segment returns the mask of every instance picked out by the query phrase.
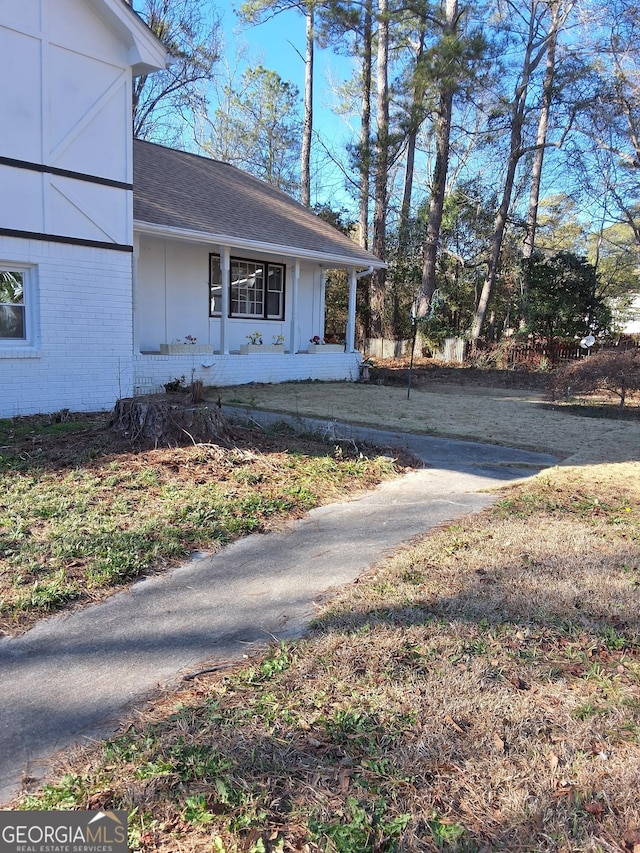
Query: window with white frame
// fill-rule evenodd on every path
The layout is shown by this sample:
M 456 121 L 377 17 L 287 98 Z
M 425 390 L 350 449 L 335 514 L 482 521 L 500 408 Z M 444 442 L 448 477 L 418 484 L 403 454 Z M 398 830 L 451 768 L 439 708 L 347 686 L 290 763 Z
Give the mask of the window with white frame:
M 267 264 L 265 300 L 266 304 L 266 319 L 284 319 L 284 267 L 280 265 Z
M 29 335 L 29 326 L 27 312 L 27 289 L 29 270 L 17 266 L 0 264 L 0 344 L 23 344 L 28 343 Z
M 285 266 L 269 262 L 236 258 L 231 258 L 230 263 L 229 302 L 229 317 L 251 318 L 284 320 Z M 219 255 L 211 254 L 210 259 L 210 317 L 221 316 L 222 308 L 222 287 L 224 286 Z

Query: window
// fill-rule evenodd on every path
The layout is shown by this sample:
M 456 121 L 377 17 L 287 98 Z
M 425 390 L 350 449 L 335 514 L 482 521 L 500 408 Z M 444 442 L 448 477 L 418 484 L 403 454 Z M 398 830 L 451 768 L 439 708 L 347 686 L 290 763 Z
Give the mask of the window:
M 284 295 L 285 273 L 284 265 L 245 259 L 231 258 L 230 267 L 230 302 L 229 317 L 254 318 L 280 320 L 284 319 Z M 222 295 L 223 279 L 219 255 L 211 254 L 210 259 L 210 317 L 221 316 L 222 310 Z
M 284 267 L 276 265 L 268 265 L 267 270 L 266 309 L 266 319 L 284 319 Z
M 253 261 L 237 260 L 231 260 L 231 285 L 230 316 L 235 317 L 264 317 L 264 265 Z
M 27 342 L 27 323 L 25 301 L 25 272 L 21 270 L 0 267 L 0 342 L 7 343 Z
M 280 320 L 284 319 L 284 266 L 279 264 L 231 258 L 230 317 L 247 317 Z

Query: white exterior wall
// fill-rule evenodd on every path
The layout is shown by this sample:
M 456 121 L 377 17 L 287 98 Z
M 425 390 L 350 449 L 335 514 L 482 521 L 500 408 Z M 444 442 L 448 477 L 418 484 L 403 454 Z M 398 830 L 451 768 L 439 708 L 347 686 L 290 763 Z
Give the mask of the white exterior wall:
M 10 85 L 0 86 L 0 114 L 10 132 L 1 134 L 0 155 L 17 163 L 0 165 L 3 202 L 0 208 L 0 228 L 128 245 L 132 242 L 132 191 L 81 179 L 83 175 L 129 184 L 132 180 L 131 107 L 132 81 L 127 49 L 85 0 L 0 0 L 0 46 L 5 78 L 10 74 Z M 44 172 L 32 168 L 38 165 L 45 166 Z
M 202 380 L 206 386 L 219 387 L 252 383 L 274 383 L 311 380 L 328 381 L 357 381 L 359 377 L 359 366 L 362 360 L 360 353 L 303 354 L 237 354 L 202 356 L 146 354 L 134 356 L 134 394 L 141 394 L 163 392 L 165 383 L 184 376 L 187 383 L 193 378 Z
M 626 334 L 636 335 L 640 334 L 640 295 L 633 300 L 631 307 L 631 316 L 625 325 L 623 331 Z
M 50 244 L 0 236 L 0 261 L 23 262 L 31 267 L 34 293 L 27 293 L 27 310 L 34 298 L 38 304 L 37 333 L 32 346 L 14 347 L 0 346 L 0 418 L 69 409 L 73 411 L 97 411 L 111 408 L 118 397 L 131 395 L 133 385 L 131 313 L 131 254 L 63 244 Z
M 0 137 L 0 269 L 26 271 L 27 281 L 25 304 L 28 331 L 27 340 L 0 339 L 0 417 L 70 409 L 86 411 L 110 408 L 118 397 L 133 392 L 132 307 L 132 191 L 133 167 L 131 125 L 132 66 L 150 71 L 162 64 L 162 48 L 124 8 L 108 0 L 0 0 L 0 54 L 3 60 L 3 83 L 0 87 L 0 109 L 4 130 Z
M 170 344 L 189 335 L 197 338 L 198 344 L 207 344 L 219 351 L 221 318 L 209 318 L 209 256 L 211 252 L 222 254 L 221 247 L 167 240 L 142 234 L 136 242 L 137 271 L 135 277 L 135 325 L 134 347 L 137 352 L 150 353 L 158 352 L 161 344 Z M 227 318 L 227 345 L 230 352 L 239 351 L 241 345 L 247 343 L 247 335 L 260 330 L 265 344 L 271 344 L 274 336 L 284 335 L 286 352 L 306 350 L 310 338 L 321 332 L 323 311 L 322 294 L 322 271 L 318 264 L 301 263 L 298 291 L 298 312 L 294 341 L 291 332 L 295 262 L 281 256 L 250 253 L 231 249 L 231 256 L 285 264 L 285 317 L 283 321 Z
M 197 244 L 173 242 L 142 236 L 136 243 L 136 267 L 134 301 L 135 306 L 134 329 L 134 347 L 136 351 L 149 352 L 158 352 L 161 344 L 182 340 L 188 335 L 196 337 L 199 344 L 216 344 L 214 331 L 209 322 L 209 247 Z

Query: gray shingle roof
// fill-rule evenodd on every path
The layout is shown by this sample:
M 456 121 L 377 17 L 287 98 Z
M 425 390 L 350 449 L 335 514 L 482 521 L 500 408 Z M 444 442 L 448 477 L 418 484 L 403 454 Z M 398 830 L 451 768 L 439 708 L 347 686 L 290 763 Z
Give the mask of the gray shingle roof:
M 306 256 L 322 262 L 361 267 L 382 266 L 381 261 L 287 195 L 279 190 L 229 164 L 139 140 L 134 140 L 134 219 L 137 223 L 202 233 L 223 243 L 236 246 L 269 245 L 277 252 L 302 257 Z

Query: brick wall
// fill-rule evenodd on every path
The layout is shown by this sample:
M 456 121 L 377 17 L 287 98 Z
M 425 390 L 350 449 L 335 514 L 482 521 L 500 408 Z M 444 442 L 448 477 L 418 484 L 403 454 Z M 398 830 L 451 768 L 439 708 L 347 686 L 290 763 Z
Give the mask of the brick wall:
M 214 354 L 210 356 L 138 355 L 134 357 L 134 394 L 162 392 L 164 383 L 184 376 L 187 383 L 191 381 L 193 370 L 194 378 L 202 379 L 206 386 L 228 386 L 253 382 L 276 383 L 287 381 L 319 380 L 326 381 L 355 381 L 359 378 L 360 353 L 331 353 L 326 355 L 290 354 L 265 354 L 231 355 Z
M 132 338 L 131 254 L 117 251 L 0 237 L 0 266 L 11 269 L 11 262 L 33 264 L 34 291 L 27 294 L 27 311 L 35 312 L 33 347 L 14 347 L 4 342 L 0 346 L 0 417 L 8 417 L 37 413 L 50 413 L 65 408 L 75 411 L 95 411 L 111 408 L 118 397 L 131 395 L 133 386 Z

